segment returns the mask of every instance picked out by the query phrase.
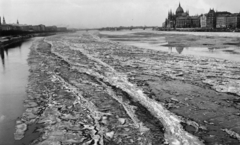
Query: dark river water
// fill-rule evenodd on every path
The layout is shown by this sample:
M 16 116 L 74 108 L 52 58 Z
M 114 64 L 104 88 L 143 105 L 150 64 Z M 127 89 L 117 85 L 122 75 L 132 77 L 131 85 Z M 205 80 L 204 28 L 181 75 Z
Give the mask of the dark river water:
M 34 40 L 39 38 L 34 38 L 25 41 L 9 48 L 0 51 L 1 56 L 0 65 L 0 145 L 8 145 L 17 144 L 14 140 L 15 124 L 17 117 L 21 116 L 24 110 L 23 101 L 26 97 L 26 87 L 28 80 L 28 74 L 29 74 L 28 70 L 29 68 L 27 62 L 28 55 L 30 51 L 29 47 L 30 48 Z

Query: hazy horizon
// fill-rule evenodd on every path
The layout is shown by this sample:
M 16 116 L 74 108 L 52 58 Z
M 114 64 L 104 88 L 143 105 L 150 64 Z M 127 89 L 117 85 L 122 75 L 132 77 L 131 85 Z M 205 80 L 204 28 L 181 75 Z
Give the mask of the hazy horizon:
M 161 26 L 167 16 L 169 10 L 171 9 L 174 13 L 180 2 L 184 10 L 189 10 L 190 15 L 194 15 L 198 14 L 207 13 L 211 7 L 219 11 L 228 11 L 234 13 L 240 12 L 239 6 L 240 2 L 239 0 L 230 0 L 226 2 L 225 0 L 213 0 L 209 1 L 205 0 L 180 0 L 136 0 L 0 0 L 0 17 L 4 16 L 7 23 L 16 23 L 17 20 L 19 20 L 20 24 L 27 24 L 34 25 L 38 24 L 51 25 L 64 26 L 78 28 L 97 28 L 101 27 L 124 26 Z

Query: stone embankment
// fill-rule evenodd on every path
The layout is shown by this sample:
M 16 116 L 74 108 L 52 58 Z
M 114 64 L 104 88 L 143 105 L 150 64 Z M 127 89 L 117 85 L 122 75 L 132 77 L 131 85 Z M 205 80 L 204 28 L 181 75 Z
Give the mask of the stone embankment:
M 25 35 L 9 36 L 0 37 L 0 49 L 2 49 L 2 48 L 10 46 L 10 45 L 18 43 L 23 41 L 32 37 L 41 37 L 53 35 L 56 33 L 33 33 L 31 34 Z
M 30 36 L 18 36 L 16 37 L 0 37 L 0 49 L 1 49 L 10 45 L 23 41 L 26 39 L 30 38 Z
M 240 117 L 239 105 L 240 85 L 239 64 L 222 60 L 181 56 L 153 50 L 148 50 L 127 46 L 101 39 L 97 35 L 86 33 L 73 34 L 52 36 L 34 43 L 28 60 L 30 67 L 29 83 L 27 89 L 28 99 L 23 102 L 27 109 L 17 121 L 15 137 L 16 140 L 27 140 L 30 130 L 35 134 L 28 143 L 41 145 L 48 144 L 90 144 L 94 145 L 105 144 L 111 145 L 115 144 L 130 145 L 134 144 L 147 145 L 157 145 L 161 144 L 180 145 L 220 144 L 240 144 L 240 125 L 238 121 Z

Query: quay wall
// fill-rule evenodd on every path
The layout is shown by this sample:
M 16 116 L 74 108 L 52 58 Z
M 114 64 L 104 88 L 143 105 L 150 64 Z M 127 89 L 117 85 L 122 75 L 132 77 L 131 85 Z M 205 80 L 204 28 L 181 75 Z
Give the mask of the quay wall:
M 170 28 L 159 28 L 155 30 L 160 31 L 180 31 L 195 32 L 240 32 L 240 29 L 233 29 L 235 30 L 231 29 L 210 29 L 204 28 L 206 29 L 200 28 L 174 28 L 176 29 Z

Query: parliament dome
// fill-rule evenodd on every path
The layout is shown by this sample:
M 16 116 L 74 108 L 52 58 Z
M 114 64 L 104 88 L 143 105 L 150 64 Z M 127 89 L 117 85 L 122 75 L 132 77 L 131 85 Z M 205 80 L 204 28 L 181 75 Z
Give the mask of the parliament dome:
M 176 14 L 180 14 L 184 13 L 184 11 L 180 4 L 179 5 L 179 6 L 176 11 Z

